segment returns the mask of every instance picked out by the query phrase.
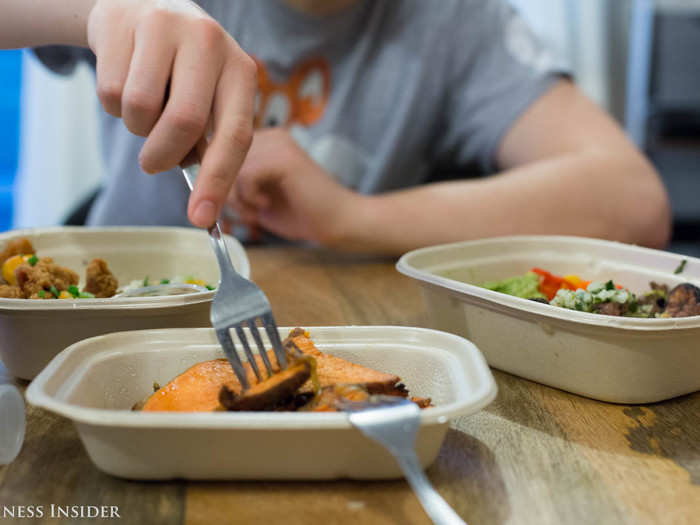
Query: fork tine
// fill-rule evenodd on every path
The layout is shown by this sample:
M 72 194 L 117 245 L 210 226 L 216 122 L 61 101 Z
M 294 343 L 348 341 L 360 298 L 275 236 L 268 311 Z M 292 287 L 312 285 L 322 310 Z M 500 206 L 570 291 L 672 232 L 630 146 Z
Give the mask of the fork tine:
M 287 368 L 287 361 L 285 353 L 274 318 L 270 312 L 261 316 L 261 320 L 266 331 L 273 346 L 273 350 L 281 369 Z
M 240 383 L 243 390 L 250 388 L 244 367 L 237 353 L 228 329 L 217 329 L 216 331 L 217 337 L 223 349 L 225 354 L 235 373 Z
M 245 354 L 247 355 L 249 363 L 254 372 L 258 382 L 262 381 L 262 377 L 258 368 L 256 361 L 248 343 L 247 338 L 245 334 L 241 325 L 236 325 L 235 328 L 237 334 L 244 348 Z
M 268 377 L 271 377 L 273 374 L 273 370 L 270 361 L 268 357 L 266 348 L 261 339 L 255 318 L 247 321 L 254 339 L 257 345 L 259 353 L 263 361 L 268 373 Z

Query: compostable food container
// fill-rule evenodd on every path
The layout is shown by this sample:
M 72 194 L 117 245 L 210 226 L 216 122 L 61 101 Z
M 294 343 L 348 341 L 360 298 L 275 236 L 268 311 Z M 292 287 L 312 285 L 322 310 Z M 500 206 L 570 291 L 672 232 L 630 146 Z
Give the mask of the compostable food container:
M 516 236 L 472 241 L 426 248 L 407 253 L 397 262 L 397 269 L 421 283 L 424 294 L 427 326 L 467 337 L 478 346 L 491 366 L 538 382 L 599 400 L 621 403 L 652 403 L 700 390 L 700 317 L 648 319 L 610 316 L 570 310 L 515 297 L 481 288 L 479 284 L 524 274 L 536 266 L 560 275 L 575 274 L 585 280 L 606 281 L 611 279 L 637 293 L 648 290 L 651 281 L 674 286 L 683 282 L 700 285 L 700 259 L 613 242 L 575 237 L 543 236 Z M 673 273 L 683 267 L 682 274 Z
M 214 331 L 210 329 L 173 329 L 110 334 L 76 343 L 62 352 L 33 380 L 26 393 L 28 402 L 73 420 L 90 457 L 99 469 L 113 475 L 133 479 L 335 479 L 339 478 L 382 479 L 401 477 L 401 470 L 387 451 L 352 427 L 344 413 L 248 412 L 175 413 L 130 411 L 130 407 L 152 393 L 154 380 L 163 385 L 197 362 L 224 357 Z M 472 414 L 487 405 L 496 395 L 496 384 L 482 355 L 471 342 L 454 335 L 418 327 L 309 327 L 310 336 L 320 350 L 359 364 L 400 376 L 412 395 L 431 398 L 434 406 L 423 410 L 415 449 L 424 468 L 435 461 L 451 418 Z M 285 337 L 291 328 L 280 328 L 280 336 Z M 265 332 L 261 329 L 263 340 L 269 345 Z
M 178 296 L 58 300 L 0 299 L 0 358 L 10 372 L 19 378 L 32 379 L 57 353 L 76 341 L 104 333 L 140 329 L 178 327 L 202 327 L 210 325 L 209 311 L 214 292 L 209 291 Z M 187 228 L 145 227 L 126 228 L 122 227 L 99 228 L 60 227 L 54 228 L 12 231 L 0 235 L 0 247 L 9 240 L 24 237 L 31 241 L 39 257 L 52 257 L 56 263 L 74 270 L 84 279 L 85 267 L 92 258 L 103 258 L 122 286 L 134 280 L 171 278 L 177 276 L 194 276 L 216 286 L 219 279 L 218 266 L 206 231 Z M 228 235 L 226 241 L 234 266 L 245 278 L 250 276 L 249 262 L 241 244 Z

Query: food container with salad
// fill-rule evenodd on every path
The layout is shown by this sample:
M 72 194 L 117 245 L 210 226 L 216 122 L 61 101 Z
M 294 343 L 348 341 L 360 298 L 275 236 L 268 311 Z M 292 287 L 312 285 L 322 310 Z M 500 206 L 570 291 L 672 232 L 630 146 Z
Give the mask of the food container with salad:
M 31 379 L 62 349 L 80 339 L 110 332 L 135 329 L 209 326 L 209 309 L 219 277 L 218 266 L 205 231 L 185 228 L 88 228 L 62 227 L 8 232 L 0 235 L 0 335 L 0 358 L 12 374 L 23 379 Z M 241 245 L 233 238 L 227 236 L 226 241 L 234 266 L 244 277 L 250 274 L 249 262 Z M 156 285 L 154 296 L 143 285 Z
M 468 338 L 478 345 L 492 366 L 535 381 L 600 400 L 623 403 L 649 403 L 700 390 L 700 309 L 700 259 L 613 242 L 573 237 L 543 236 L 514 236 L 437 246 L 414 251 L 403 256 L 397 265 L 399 271 L 420 281 L 425 299 L 427 326 L 452 332 Z

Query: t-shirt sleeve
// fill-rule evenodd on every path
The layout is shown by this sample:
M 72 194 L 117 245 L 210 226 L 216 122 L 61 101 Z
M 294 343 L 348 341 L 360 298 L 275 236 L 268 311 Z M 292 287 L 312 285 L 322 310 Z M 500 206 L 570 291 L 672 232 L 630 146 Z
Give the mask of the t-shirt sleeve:
M 53 45 L 54 46 L 45 46 L 33 48 L 34 55 L 48 68 L 55 73 L 67 75 L 72 73 L 79 62 L 83 59 L 94 66 L 95 62 L 95 56 L 89 49 L 85 48 Z
M 540 97 L 568 72 L 557 66 L 551 54 L 538 40 L 520 15 L 503 0 L 479 0 L 477 8 L 477 2 L 464 2 L 472 7 L 466 12 L 454 34 L 453 78 L 448 84 L 450 90 L 447 98 L 445 126 L 437 145 L 437 157 L 457 166 L 476 166 L 485 173 L 492 173 L 498 168 L 496 158 L 501 141 L 521 115 Z

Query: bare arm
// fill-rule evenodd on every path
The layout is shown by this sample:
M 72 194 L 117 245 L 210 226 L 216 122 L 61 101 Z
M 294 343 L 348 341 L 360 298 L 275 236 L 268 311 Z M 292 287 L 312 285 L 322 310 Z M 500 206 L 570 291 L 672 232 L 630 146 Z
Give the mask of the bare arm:
M 670 211 L 667 195 L 658 175 L 650 164 L 627 139 L 615 123 L 568 82 L 562 81 L 529 109 L 504 138 L 497 158 L 504 170 L 501 174 L 483 179 L 433 184 L 377 196 L 357 196 L 352 212 L 353 218 L 339 220 L 338 236 L 331 236 L 328 243 L 345 249 L 398 254 L 414 248 L 439 243 L 510 234 L 568 234 L 610 239 L 654 247 L 665 247 L 670 235 Z
M 1 0 L 0 5 L 0 48 L 17 48 L 56 44 L 80 46 L 86 47 L 88 43 L 87 36 L 87 20 L 96 0 Z

